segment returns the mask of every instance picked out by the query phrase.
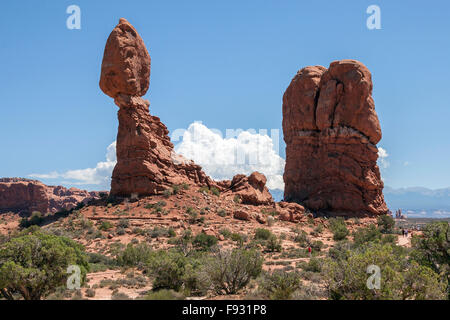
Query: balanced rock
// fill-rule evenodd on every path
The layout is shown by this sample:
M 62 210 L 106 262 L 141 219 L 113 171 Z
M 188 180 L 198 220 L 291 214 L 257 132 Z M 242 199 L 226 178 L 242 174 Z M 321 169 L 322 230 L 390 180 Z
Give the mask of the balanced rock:
M 144 96 L 149 87 L 151 58 L 142 39 L 133 26 L 125 19 L 121 18 L 118 25 L 114 29 L 107 40 L 102 63 L 101 72 L 100 87 L 104 93 L 115 99 L 119 93 L 132 96 Z
M 200 166 L 175 154 L 166 126 L 157 117 L 149 114 L 149 101 L 142 98 L 149 88 L 150 76 L 150 57 L 143 41 L 132 25 L 126 20 L 122 18 L 109 36 L 106 45 L 101 70 L 100 87 L 104 93 L 113 98 L 119 109 L 118 113 L 119 125 L 116 148 L 117 162 L 112 174 L 111 189 L 111 194 L 119 196 L 147 195 L 160 194 L 169 187 L 176 184 L 185 183 L 211 186 L 212 180 L 202 171 Z
M 48 186 L 39 181 L 20 178 L 0 178 L 0 212 L 17 212 L 30 213 L 34 211 L 38 211 L 42 213 L 54 213 L 63 210 L 68 210 L 74 208 L 80 202 L 86 203 L 92 200 L 100 199 L 102 192 L 90 192 L 73 188 L 68 189 L 61 186 Z M 105 196 L 108 193 L 104 192 Z
M 381 129 L 372 98 L 372 83 L 370 71 L 360 62 L 353 60 L 342 60 L 331 63 L 328 69 L 321 66 L 312 66 L 301 69 L 292 80 L 283 97 L 283 131 L 286 144 L 286 162 L 284 176 L 285 187 L 284 196 L 285 201 L 299 202 L 311 209 L 315 210 L 346 214 L 386 214 L 387 210 L 382 191 L 383 185 L 377 164 L 378 152 L 376 145 L 381 138 Z

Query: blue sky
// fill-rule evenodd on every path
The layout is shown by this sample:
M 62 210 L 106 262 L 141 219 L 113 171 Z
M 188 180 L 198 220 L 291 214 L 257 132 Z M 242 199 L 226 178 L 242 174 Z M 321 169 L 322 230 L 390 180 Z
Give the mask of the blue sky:
M 384 136 L 379 144 L 389 155 L 386 159 L 389 164 L 382 172 L 385 184 L 395 188 L 417 186 L 441 188 L 450 186 L 450 132 L 448 123 L 450 116 L 449 74 L 450 66 L 450 3 L 445 1 L 230 1 L 80 1 L 40 1 L 11 1 L 2 3 L 1 28 L 4 32 L 0 53 L 2 64 L 0 118 L 0 176 L 27 176 L 34 173 L 64 172 L 68 170 L 95 167 L 99 161 L 105 161 L 106 149 L 117 135 L 117 109 L 112 100 L 101 92 L 98 85 L 102 57 L 106 39 L 121 17 L 128 18 L 144 39 L 152 59 L 150 90 L 145 97 L 151 101 L 150 112 L 160 117 L 170 130 L 186 128 L 197 119 L 209 128 L 281 129 L 282 95 L 298 69 L 308 65 L 327 65 L 334 60 L 351 58 L 362 61 L 372 73 L 374 88 L 373 96 Z M 381 30 L 368 30 L 366 26 L 366 7 L 376 3 L 381 9 Z M 66 29 L 66 8 L 73 3 L 81 7 L 81 30 Z M 285 158 L 284 143 L 280 142 L 281 157 Z M 65 181 L 45 181 L 58 184 Z

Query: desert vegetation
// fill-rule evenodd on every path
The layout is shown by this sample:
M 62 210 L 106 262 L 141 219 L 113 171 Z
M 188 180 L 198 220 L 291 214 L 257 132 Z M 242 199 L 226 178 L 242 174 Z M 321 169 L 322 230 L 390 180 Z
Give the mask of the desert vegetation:
M 101 299 L 108 292 L 110 299 L 183 299 L 194 296 L 211 299 L 222 296 L 249 299 L 439 299 L 449 299 L 449 241 L 450 235 L 448 222 L 436 222 L 428 224 L 421 233 L 413 236 L 409 247 L 398 244 L 398 231 L 392 218 L 381 217 L 364 222 L 354 219 L 334 218 L 322 220 L 313 220 L 311 225 L 296 225 L 274 221 L 274 226 L 257 226 L 244 223 L 223 227 L 215 234 L 199 232 L 199 228 L 211 228 L 211 221 L 205 226 L 198 220 L 192 221 L 191 213 L 198 210 L 195 206 L 180 208 L 186 213 L 185 230 L 172 226 L 143 225 L 136 228 L 134 219 L 123 218 L 90 220 L 81 212 L 75 209 L 69 216 L 41 227 L 34 225 L 28 228 L 21 222 L 21 229 L 0 237 L 0 291 L 3 299 Z M 69 265 L 81 266 L 81 287 L 77 290 L 67 290 L 66 282 L 70 274 L 65 271 Z M 367 268 L 372 265 L 379 267 L 381 278 L 380 287 L 370 288 L 366 284 L 371 275 Z M 221 217 L 204 209 L 204 215 L 215 217 L 220 221 L 234 218 L 228 216 Z M 102 274 L 114 274 L 116 278 L 95 280 Z M 126 243 L 112 240 L 124 238 L 130 239 Z M 40 215 L 34 214 L 29 219 L 36 219 Z

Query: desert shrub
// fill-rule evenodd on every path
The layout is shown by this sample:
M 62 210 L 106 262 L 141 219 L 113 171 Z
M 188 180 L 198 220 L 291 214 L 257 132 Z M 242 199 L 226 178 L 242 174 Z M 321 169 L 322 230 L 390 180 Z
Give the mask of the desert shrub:
M 392 233 L 393 229 L 395 225 L 395 220 L 389 215 L 382 215 L 377 218 L 377 224 L 379 229 L 381 233 L 385 234 Z
M 172 289 L 176 291 L 180 290 L 183 284 L 183 280 L 185 273 L 185 269 L 188 262 L 187 258 L 180 252 L 173 250 L 166 251 L 160 250 L 162 251 L 155 252 L 149 260 L 147 264 L 146 272 L 154 278 L 153 283 L 153 290 L 166 289 Z
M 180 186 L 178 185 L 173 185 L 172 188 L 172 194 L 174 194 L 174 195 L 178 194 L 180 190 Z
M 86 257 L 83 246 L 66 237 L 61 237 L 46 233 L 38 227 L 35 226 L 24 230 L 0 246 L 0 293 L 7 299 L 14 299 L 14 293 L 18 293 L 26 300 L 38 300 L 55 291 L 57 287 L 61 286 L 65 284 L 69 275 L 66 271 L 69 265 L 75 265 L 79 267 L 81 272 L 81 285 L 85 282 L 86 274 L 89 269 L 89 264 Z
M 118 254 L 116 258 L 117 264 L 121 266 L 138 267 L 143 267 L 148 261 L 152 255 L 153 250 L 145 243 L 140 243 L 136 245 L 132 245 L 130 242 L 125 249 Z
M 176 237 L 176 233 L 174 229 L 171 227 L 170 226 L 167 232 L 168 236 L 171 238 Z
M 271 236 L 272 234 L 270 230 L 262 228 L 257 228 L 259 229 L 256 229 L 254 238 L 258 240 L 268 240 Z
M 336 241 L 342 240 L 346 238 L 348 236 L 349 232 L 346 225 L 345 220 L 341 217 L 337 217 L 339 218 L 333 218 L 329 219 L 330 227 L 331 230 L 333 234 L 333 239 Z
M 19 224 L 20 228 L 27 228 L 34 225 L 39 225 L 44 221 L 44 217 L 41 212 L 37 211 L 34 211 L 29 218 L 23 218 L 21 219 Z
M 169 236 L 169 229 L 162 227 L 155 226 L 153 229 L 147 231 L 148 236 L 150 236 L 150 238 L 158 238 L 162 237 Z
M 116 231 L 116 234 L 119 235 L 123 235 L 127 232 L 126 231 L 123 227 L 118 227 Z
M 445 295 L 445 285 L 440 281 L 439 276 L 430 267 L 422 266 L 415 262 L 410 263 L 405 252 L 389 244 L 370 243 L 365 246 L 361 246 L 342 255 L 343 258 L 333 259 L 328 258 L 324 260 L 322 267 L 324 277 L 328 290 L 329 297 L 332 299 L 381 300 L 390 299 L 396 300 L 417 299 L 442 299 Z M 381 281 L 379 289 L 370 289 L 367 285 L 367 281 L 370 275 L 367 272 L 367 268 L 371 265 L 379 266 L 381 273 Z
M 113 292 L 112 297 L 111 295 L 111 300 L 132 300 L 127 294 L 120 292 Z
M 220 191 L 215 187 L 212 187 L 210 190 L 213 195 L 218 196 L 220 195 Z
M 177 292 L 173 290 L 162 289 L 160 290 L 148 293 L 145 297 L 146 300 L 184 300 L 185 296 L 181 293 Z
M 210 287 L 210 283 L 208 278 L 204 276 L 204 275 L 201 271 L 205 263 L 205 261 L 208 257 L 202 253 L 198 254 L 198 252 L 187 257 L 187 264 L 185 265 L 184 272 L 182 279 L 183 281 L 183 293 L 190 295 L 205 295 Z
M 320 224 L 319 225 L 315 227 L 311 234 L 312 235 L 316 236 L 321 234 L 323 231 L 323 226 L 324 225 Z
M 117 226 L 123 228 L 128 228 L 130 224 L 129 220 L 127 219 L 120 219 Z
M 225 228 L 223 228 L 219 230 L 219 233 L 223 235 L 225 239 L 226 238 L 227 239 L 231 237 L 232 233 L 229 229 Z
M 90 266 L 90 270 L 93 272 L 103 271 L 107 269 L 113 268 L 117 266 L 117 260 L 106 256 L 99 253 L 88 252 L 87 255 L 88 261 Z
M 165 198 L 169 198 L 172 194 L 172 190 L 171 189 L 167 189 L 163 191 L 163 195 Z
M 155 205 L 155 207 L 164 207 L 168 204 L 164 201 L 158 201 Z
M 90 288 L 86 290 L 86 296 L 89 297 L 95 297 L 96 291 L 94 289 Z
M 436 222 L 426 225 L 423 231 L 423 236 L 413 236 L 412 245 L 413 250 L 411 255 L 415 261 L 424 266 L 431 268 L 435 273 L 440 274 L 447 287 L 447 295 L 450 300 L 450 227 L 448 222 L 443 221 L 441 222 Z
M 193 211 L 189 213 L 189 217 L 188 221 L 190 224 L 194 224 L 198 222 L 199 221 L 198 217 L 198 213 L 195 211 Z
M 321 260 L 317 259 L 319 258 L 311 258 L 308 263 L 305 264 L 303 268 L 305 271 L 314 272 L 321 272 L 322 268 L 321 267 Z
M 107 231 L 113 227 L 112 223 L 108 221 L 102 221 L 99 227 L 98 228 L 98 229 L 103 231 Z
M 189 184 L 185 183 L 182 183 L 181 186 L 184 190 L 189 190 L 190 187 Z
M 193 239 L 192 231 L 190 229 L 186 229 L 178 238 L 172 239 L 171 239 L 176 246 L 176 247 L 179 251 L 184 253 L 186 255 L 190 255 L 188 254 L 192 251 L 193 247 L 192 243 Z
M 144 208 L 147 209 L 153 209 L 155 206 L 155 204 L 148 203 L 144 205 Z
M 398 238 L 397 237 L 395 234 L 384 234 L 383 236 L 382 234 L 381 242 L 384 243 L 389 243 L 394 244 L 396 243 Z
M 354 241 L 356 245 L 361 245 L 370 242 L 379 242 L 381 239 L 381 233 L 376 227 L 374 224 L 372 224 L 365 228 L 360 228 L 356 231 L 353 234 Z
M 194 246 L 197 250 L 206 251 L 210 249 L 213 246 L 217 244 L 218 240 L 215 236 L 211 235 L 208 235 L 204 233 L 198 233 L 193 240 L 193 244 Z
M 314 241 L 312 241 L 310 245 L 310 246 L 313 251 L 318 251 L 316 252 L 322 251 L 320 250 L 324 247 L 324 243 L 322 241 L 318 240 Z
M 217 212 L 218 215 L 222 217 L 226 217 L 227 216 L 227 212 L 223 209 L 219 209 Z
M 294 231 L 294 242 L 298 243 L 301 247 L 307 247 L 309 244 L 310 240 L 307 235 L 307 233 L 303 230 L 297 229 L 295 230 Z
M 231 236 L 231 240 L 238 243 L 241 247 L 248 239 L 247 235 L 239 233 L 232 233 Z
M 275 270 L 274 272 L 270 273 L 264 273 L 259 282 L 259 289 L 264 296 L 269 298 L 273 300 L 285 300 L 290 299 L 292 295 L 296 290 L 300 288 L 301 283 L 299 274 L 295 272 L 287 272 L 279 270 Z
M 206 262 L 203 268 L 203 274 L 211 284 L 211 288 L 218 294 L 234 294 L 245 287 L 252 278 L 256 278 L 261 272 L 262 268 L 263 259 L 260 253 L 256 250 L 234 249 L 230 251 L 221 250 L 216 252 L 211 259 Z
M 282 249 L 281 239 L 279 239 L 273 234 L 271 234 L 268 239 L 266 243 L 266 250 L 270 252 L 276 252 L 274 251 L 280 252 Z

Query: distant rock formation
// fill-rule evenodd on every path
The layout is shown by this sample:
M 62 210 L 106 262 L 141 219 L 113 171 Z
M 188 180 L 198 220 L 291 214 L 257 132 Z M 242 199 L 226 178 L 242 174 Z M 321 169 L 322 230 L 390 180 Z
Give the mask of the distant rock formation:
M 135 29 L 127 20 L 122 18 L 109 36 L 105 48 L 101 71 L 100 86 L 103 92 L 114 99 L 116 105 L 120 108 L 118 112 L 119 126 L 117 138 L 117 163 L 112 174 L 111 189 L 111 194 L 119 196 L 142 196 L 160 194 L 169 187 L 175 184 L 185 183 L 211 186 L 212 180 L 202 171 L 200 166 L 175 154 L 166 126 L 158 118 L 149 114 L 149 101 L 141 98 L 148 90 L 150 79 L 150 57 L 143 41 Z
M 286 146 L 286 163 L 284 175 L 285 188 L 284 200 L 299 202 L 308 208 L 313 210 L 347 214 L 386 214 L 388 210 L 383 197 L 383 184 L 377 164 L 378 152 L 376 145 L 381 138 L 381 129 L 372 98 L 372 83 L 370 71 L 360 62 L 353 60 L 331 62 L 329 69 L 321 66 L 311 66 L 301 69 L 293 79 L 283 97 L 283 129 Z
M 101 192 L 90 192 L 73 188 L 68 189 L 61 186 L 48 186 L 39 181 L 20 178 L 0 178 L 0 212 L 19 212 L 30 213 L 34 211 L 38 211 L 42 213 L 54 213 L 66 209 L 68 210 L 73 208 L 80 202 L 86 203 L 94 199 L 99 199 L 101 196 Z

